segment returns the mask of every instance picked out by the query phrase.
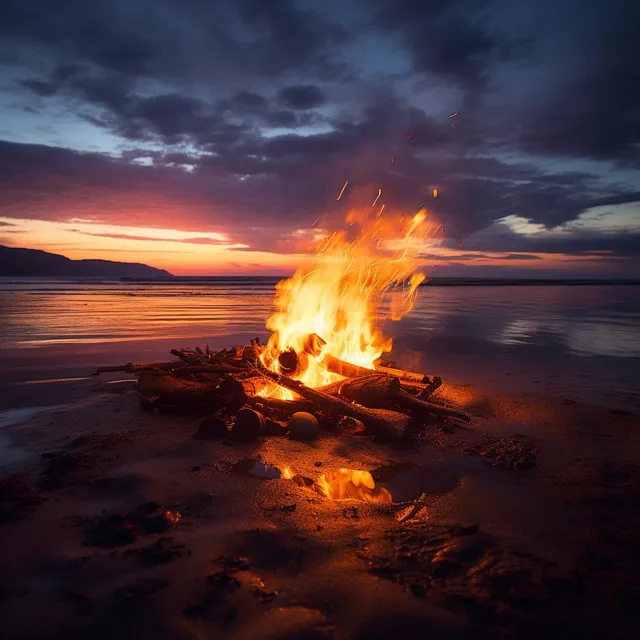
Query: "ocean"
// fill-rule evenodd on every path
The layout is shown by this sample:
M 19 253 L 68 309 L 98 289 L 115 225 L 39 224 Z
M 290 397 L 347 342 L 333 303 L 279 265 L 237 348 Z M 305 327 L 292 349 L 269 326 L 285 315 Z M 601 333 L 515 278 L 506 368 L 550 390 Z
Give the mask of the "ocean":
M 640 362 L 640 284 L 513 284 L 489 282 L 481 286 L 457 281 L 455 286 L 421 286 L 413 310 L 399 321 L 381 320 L 382 331 L 393 339 L 394 348 L 390 357 L 400 366 L 476 385 L 481 384 L 521 393 L 561 396 L 569 401 L 585 400 L 628 410 L 638 409 L 640 390 L 637 380 Z M 0 279 L 0 427 L 4 410 L 53 405 L 80 400 L 100 380 L 90 375 L 95 366 L 169 358 L 169 348 L 209 344 L 213 349 L 243 343 L 256 336 L 267 337 L 265 322 L 273 310 L 275 278 L 249 278 L 215 278 L 154 283 L 134 282 L 84 282 Z

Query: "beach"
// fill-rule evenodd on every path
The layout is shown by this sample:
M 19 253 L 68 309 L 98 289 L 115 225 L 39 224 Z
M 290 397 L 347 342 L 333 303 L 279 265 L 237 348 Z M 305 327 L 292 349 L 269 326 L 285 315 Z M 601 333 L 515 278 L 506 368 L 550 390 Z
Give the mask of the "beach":
M 327 433 L 308 443 L 275 436 L 246 443 L 198 438 L 200 416 L 145 413 L 127 375 L 91 376 L 96 366 L 167 358 L 169 348 L 208 343 L 215 348 L 240 344 L 263 332 L 272 292 L 268 285 L 249 295 L 235 288 L 170 296 L 130 291 L 28 294 L 22 289 L 3 310 L 5 325 L 12 328 L 0 362 L 5 389 L 1 487 L 1 614 L 6 637 L 305 638 L 386 638 L 392 636 L 527 638 L 551 637 L 634 638 L 638 622 L 640 435 L 634 374 L 638 356 L 635 291 L 538 290 L 524 295 L 444 289 L 433 294 L 420 292 L 415 310 L 393 328 L 395 361 L 401 366 L 446 378 L 437 398 L 471 414 L 470 425 L 435 421 L 406 442 L 378 443 L 358 429 Z M 286 466 L 311 480 L 340 467 L 365 470 L 394 496 L 390 504 L 331 500 L 272 471 Z M 128 309 L 128 321 L 109 320 L 107 295 L 141 304 Z M 88 305 L 82 322 L 55 313 L 52 296 L 63 296 L 61 307 Z M 25 305 L 48 310 L 48 324 L 25 312 Z

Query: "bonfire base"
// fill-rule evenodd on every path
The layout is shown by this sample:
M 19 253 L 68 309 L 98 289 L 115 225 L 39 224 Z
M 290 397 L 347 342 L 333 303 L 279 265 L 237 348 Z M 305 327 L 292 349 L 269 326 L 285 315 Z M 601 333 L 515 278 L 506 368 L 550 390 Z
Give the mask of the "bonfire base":
M 411 428 L 418 428 L 436 420 L 448 419 L 470 421 L 466 414 L 446 406 L 427 400 L 442 383 L 440 378 L 380 365 L 373 371 L 326 355 L 322 362 L 328 370 L 343 376 L 343 380 L 319 389 L 311 388 L 290 376 L 298 375 L 310 355 L 315 355 L 325 342 L 313 334 L 308 340 L 308 353 L 297 354 L 291 350 L 285 353 L 286 375 L 275 373 L 265 368 L 259 358 L 264 348 L 257 337 L 247 346 L 239 346 L 213 353 L 208 346 L 170 351 L 180 359 L 168 362 L 136 363 L 98 368 L 96 373 L 122 371 L 136 374 L 138 378 L 137 390 L 146 409 L 211 415 L 220 414 L 232 424 L 234 415 L 244 407 L 250 408 L 264 419 L 286 419 L 296 412 L 303 411 L 315 415 L 321 424 L 336 423 L 346 417 L 356 420 L 370 433 L 381 440 L 400 440 Z M 287 389 L 293 397 L 288 400 L 271 397 L 278 388 Z M 260 435 L 268 435 L 263 428 Z

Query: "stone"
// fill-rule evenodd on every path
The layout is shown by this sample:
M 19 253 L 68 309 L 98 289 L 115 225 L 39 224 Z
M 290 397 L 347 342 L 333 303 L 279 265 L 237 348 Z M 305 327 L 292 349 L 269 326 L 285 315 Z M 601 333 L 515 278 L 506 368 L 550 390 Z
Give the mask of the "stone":
M 291 417 L 288 424 L 289 430 L 289 437 L 293 439 L 307 441 L 317 438 L 319 431 L 319 423 L 315 416 L 306 412 L 296 412 Z
M 237 414 L 231 430 L 231 434 L 234 440 L 242 442 L 248 442 L 257 439 L 264 427 L 264 416 L 258 412 L 247 408 L 242 408 Z

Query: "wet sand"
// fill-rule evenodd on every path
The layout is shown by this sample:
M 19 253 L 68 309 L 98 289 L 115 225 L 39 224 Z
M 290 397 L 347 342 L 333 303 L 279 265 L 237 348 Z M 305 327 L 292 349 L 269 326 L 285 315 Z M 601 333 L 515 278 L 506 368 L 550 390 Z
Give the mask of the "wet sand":
M 5 638 L 291 638 L 486 637 L 635 638 L 640 594 L 640 432 L 637 414 L 546 396 L 523 395 L 448 383 L 442 396 L 469 410 L 474 420 L 468 428 L 436 423 L 402 446 L 382 445 L 359 433 L 323 434 L 310 444 L 275 436 L 244 444 L 196 439 L 199 418 L 144 413 L 134 392 L 95 394 L 71 407 L 41 414 L 3 430 L 9 448 L 22 453 L 4 468 L 0 491 L 0 604 Z M 262 479 L 247 473 L 246 459 L 284 466 L 315 480 L 326 470 L 344 467 L 370 470 L 398 502 L 380 505 L 329 500 L 286 479 Z M 401 522 L 410 501 L 424 493 L 421 510 Z

